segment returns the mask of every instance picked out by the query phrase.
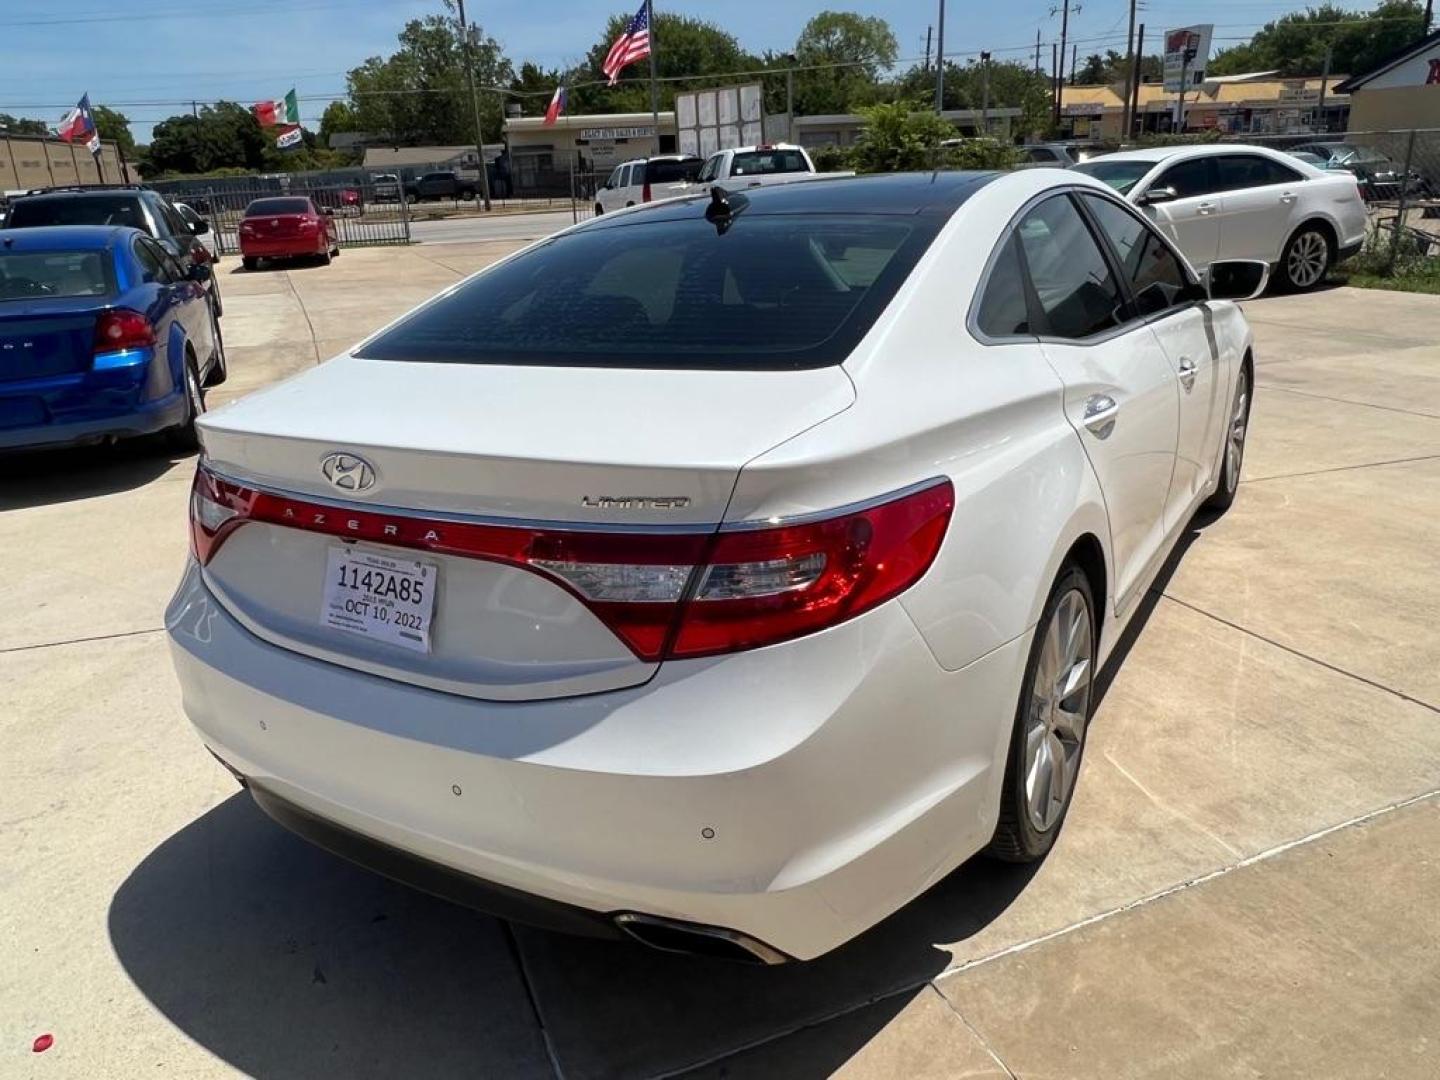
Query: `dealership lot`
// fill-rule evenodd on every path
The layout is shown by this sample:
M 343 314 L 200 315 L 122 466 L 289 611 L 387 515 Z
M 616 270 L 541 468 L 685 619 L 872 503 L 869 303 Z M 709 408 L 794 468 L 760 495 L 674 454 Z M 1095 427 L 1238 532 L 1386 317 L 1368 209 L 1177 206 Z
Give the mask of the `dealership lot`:
M 185 503 L 192 463 L 146 446 L 10 460 L 0 468 L 0 541 L 11 562 L 0 583 L 1 812 L 7 855 L 0 873 L 0 928 L 13 958 L 0 982 L 0 1051 L 5 1075 L 257 1074 L 628 1075 L 819 1075 L 846 1065 L 857 1075 L 1095 1076 L 1338 1075 L 1434 1076 L 1440 1069 L 1440 933 L 1430 912 L 1440 883 L 1440 651 L 1440 557 L 1433 542 L 1440 501 L 1440 298 L 1339 289 L 1248 304 L 1257 337 L 1257 390 L 1243 491 L 1226 518 L 1197 523 L 1148 599 L 1149 610 L 1107 674 L 1074 811 L 1054 854 L 1036 870 L 974 862 L 872 932 L 814 965 L 752 970 L 509 927 L 375 879 L 293 839 L 266 820 L 201 748 L 182 716 L 159 621 L 185 555 Z M 347 251 L 334 266 L 224 276 L 231 375 L 213 405 L 313 365 L 515 244 L 498 242 Z M 43 1056 L 28 1049 L 42 1031 L 57 1041 Z

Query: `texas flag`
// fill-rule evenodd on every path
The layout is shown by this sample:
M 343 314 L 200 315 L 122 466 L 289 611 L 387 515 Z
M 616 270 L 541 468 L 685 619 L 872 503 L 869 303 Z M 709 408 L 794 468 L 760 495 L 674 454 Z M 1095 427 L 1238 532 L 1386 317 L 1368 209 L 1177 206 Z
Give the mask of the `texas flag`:
M 65 142 L 83 141 L 92 154 L 99 150 L 100 140 L 93 118 L 87 92 L 83 95 L 76 107 L 65 114 L 57 128 L 58 137 Z
M 564 85 L 557 87 L 547 108 L 542 126 L 550 126 L 555 124 L 558 118 L 565 110 L 567 102 L 567 95 Z

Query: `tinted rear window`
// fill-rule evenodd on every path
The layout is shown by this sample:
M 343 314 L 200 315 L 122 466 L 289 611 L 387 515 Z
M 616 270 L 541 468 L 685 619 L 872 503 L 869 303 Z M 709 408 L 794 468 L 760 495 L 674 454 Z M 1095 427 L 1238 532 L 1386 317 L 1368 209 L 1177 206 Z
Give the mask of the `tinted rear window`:
M 288 214 L 305 214 L 313 212 L 310 202 L 307 198 L 282 197 L 256 200 L 247 205 L 244 216 L 249 217 Z
M 737 176 L 803 172 L 809 172 L 805 158 L 800 150 L 771 150 L 737 153 L 734 157 L 731 174 Z
M 840 363 L 882 311 L 938 229 L 940 217 L 918 216 L 901 219 L 874 216 L 738 215 L 723 236 L 697 212 L 695 218 L 589 229 L 561 236 L 486 273 L 416 313 L 363 348 L 359 355 L 383 360 L 535 365 L 677 368 L 804 368 Z
M 1074 166 L 1075 171 L 1087 174 L 1105 183 L 1121 194 L 1128 194 L 1138 181 L 1155 166 L 1155 162 L 1137 161 L 1087 161 Z
M 693 181 L 697 176 L 704 162 L 697 158 L 692 160 L 662 160 L 650 161 L 645 167 L 645 178 L 652 184 Z
M 108 252 L 85 251 L 81 252 L 18 252 L 0 253 L 0 300 L 15 300 L 54 297 L 101 297 L 110 294 L 113 288 L 111 258 Z
M 74 197 L 56 197 L 21 199 L 14 203 L 7 223 L 7 227 L 32 227 L 74 225 L 112 225 L 127 226 L 149 231 L 139 198 L 134 195 L 78 195 Z

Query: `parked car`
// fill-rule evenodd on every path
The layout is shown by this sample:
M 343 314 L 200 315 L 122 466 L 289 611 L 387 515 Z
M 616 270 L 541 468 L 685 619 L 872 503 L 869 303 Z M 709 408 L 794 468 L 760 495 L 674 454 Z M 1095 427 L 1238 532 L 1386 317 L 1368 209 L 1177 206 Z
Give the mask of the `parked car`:
M 697 157 L 685 155 L 662 155 L 625 162 L 616 167 L 596 194 L 595 211 L 597 215 L 630 206 L 693 192 L 703 162 Z
M 356 188 L 340 186 L 325 186 L 298 191 L 291 190 L 293 194 L 303 194 L 308 197 L 323 211 L 332 211 L 336 214 L 349 216 L 361 214 L 363 207 L 361 192 Z
M 172 204 L 195 236 L 198 243 L 205 248 L 211 263 L 217 263 L 220 259 L 220 255 L 213 241 L 205 238 L 213 235 L 209 222 L 191 205 L 181 202 Z
M 1140 208 L 1173 239 L 1198 271 L 1217 260 L 1262 259 L 1270 264 L 1277 283 L 1293 290 L 1311 289 L 1323 282 L 1330 265 L 1360 250 L 1368 226 L 1365 208 L 1353 176 L 1316 169 L 1287 154 L 1261 147 L 1215 144 L 1134 150 L 1105 155 L 1079 165 L 1073 169 L 1105 181 Z
M 1321 168 L 1353 174 L 1359 182 L 1363 196 L 1368 200 L 1398 198 L 1403 185 L 1407 195 L 1422 197 L 1434 195 L 1434 188 L 1420 171 L 1412 169 L 1408 175 L 1408 182 L 1402 185 L 1402 178 L 1405 174 L 1404 166 L 1372 146 L 1342 141 L 1319 141 L 1292 148 L 1291 153 L 1306 152 L 1322 159 Z
M 255 270 L 262 259 L 317 257 L 326 265 L 339 254 L 338 235 L 332 212 L 318 208 L 307 196 L 283 196 L 254 200 L 246 208 L 237 231 L 245 270 Z
M 713 186 L 732 191 L 817 178 L 819 174 L 807 152 L 801 147 L 782 143 L 771 145 L 760 145 L 721 150 L 707 158 L 695 181 L 703 192 Z M 831 173 L 826 176 L 852 175 L 848 173 Z
M 139 228 L 158 241 L 186 274 L 194 263 L 208 263 L 212 254 L 199 237 L 208 232 L 208 225 L 190 226 L 171 203 L 157 192 L 132 185 L 119 184 L 45 188 L 11 200 L 11 211 L 4 224 L 4 229 L 73 225 L 116 225 Z M 218 282 L 212 274 L 204 284 L 217 317 L 223 315 L 223 303 Z
M 372 176 L 373 194 L 373 202 L 398 202 L 403 198 L 404 190 L 399 177 L 395 174 L 382 173 Z
M 1067 168 L 1089 159 L 1089 150 L 1078 144 L 1061 142 L 1027 144 L 1016 149 L 1020 159 L 1019 168 L 1049 166 Z
M 477 195 L 477 181 L 465 178 L 453 171 L 442 171 L 423 174 L 414 184 L 414 194 L 419 201 L 456 200 L 474 200 Z
M 0 247 L 0 449 L 69 445 L 163 432 L 180 448 L 195 447 L 195 419 L 205 411 L 204 387 L 225 381 L 226 361 L 219 325 L 203 285 L 213 272 L 207 262 L 192 262 L 186 270 L 152 237 L 128 227 L 68 226 L 6 231 Z
M 1104 184 L 1067 170 L 891 174 L 675 200 L 578 224 L 467 279 L 328 363 L 206 416 L 191 506 L 193 555 L 165 617 L 184 705 L 204 742 L 280 822 L 351 859 L 515 920 L 770 963 L 818 956 L 868 928 L 984 848 L 1007 860 L 1037 860 L 1052 846 L 1072 799 L 1099 672 L 1198 506 L 1227 507 L 1237 494 L 1252 385 L 1252 335 L 1235 303 L 1264 287 L 1264 263 L 1212 263 L 1209 290 L 1164 237 Z

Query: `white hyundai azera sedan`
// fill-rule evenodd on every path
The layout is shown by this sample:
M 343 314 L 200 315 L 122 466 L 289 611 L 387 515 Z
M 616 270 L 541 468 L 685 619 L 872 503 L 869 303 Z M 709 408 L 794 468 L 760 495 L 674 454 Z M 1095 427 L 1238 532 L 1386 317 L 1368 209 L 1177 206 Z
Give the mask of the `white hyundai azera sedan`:
M 977 852 L 1034 861 L 1054 844 L 1076 786 L 1098 670 L 1192 514 L 1235 498 L 1252 392 L 1251 331 L 1234 303 L 1264 288 L 1264 263 L 1214 263 L 1202 280 L 1141 215 L 1101 182 L 1068 171 L 841 178 L 652 204 L 569 228 L 466 279 L 330 362 L 205 416 L 191 506 L 192 557 L 165 617 L 186 710 L 205 743 L 272 817 L 321 846 L 407 883 L 507 918 L 571 932 L 634 937 L 655 947 L 775 963 L 817 957 L 878 922 Z

